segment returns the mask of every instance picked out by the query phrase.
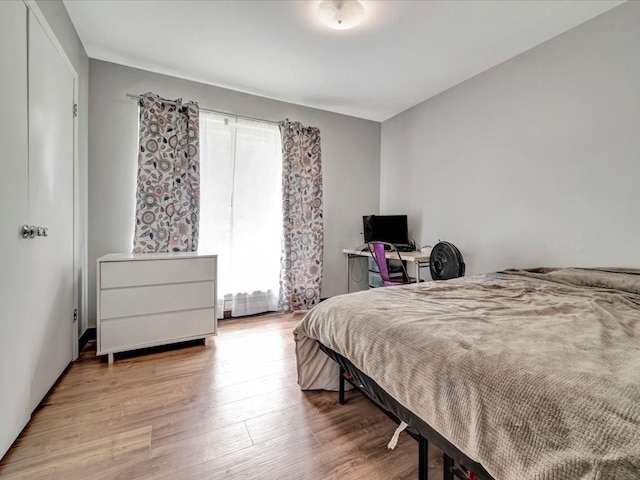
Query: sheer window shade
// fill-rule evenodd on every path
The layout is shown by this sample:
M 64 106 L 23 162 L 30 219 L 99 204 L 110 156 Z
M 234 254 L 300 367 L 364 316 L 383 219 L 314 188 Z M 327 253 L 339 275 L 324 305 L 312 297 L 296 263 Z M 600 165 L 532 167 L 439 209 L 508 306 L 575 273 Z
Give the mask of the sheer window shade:
M 234 118 L 200 111 L 201 167 L 200 252 L 218 253 L 218 277 L 219 315 L 222 315 L 226 299 L 231 308 L 232 317 L 278 310 L 280 255 L 282 230 L 282 159 L 280 133 L 277 125 Z

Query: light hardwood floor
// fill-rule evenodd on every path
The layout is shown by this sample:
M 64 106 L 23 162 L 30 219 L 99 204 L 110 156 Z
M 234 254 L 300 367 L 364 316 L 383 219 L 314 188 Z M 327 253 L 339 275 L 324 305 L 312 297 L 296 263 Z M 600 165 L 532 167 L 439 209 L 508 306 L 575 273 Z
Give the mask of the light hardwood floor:
M 397 480 L 417 478 L 417 443 L 406 434 L 402 433 L 395 451 L 385 448 L 397 426 L 357 392 L 347 392 L 347 405 L 339 406 L 335 392 L 301 392 L 297 385 L 292 329 L 302 316 L 271 314 L 249 318 L 219 321 L 219 335 L 211 338 L 208 344 L 192 343 L 180 348 L 158 349 L 142 354 L 120 354 L 112 366 L 95 356 L 95 346 L 92 342 L 58 382 L 34 414 L 29 424 L 0 463 L 0 479 L 110 479 L 337 479 Z M 441 478 L 440 456 L 434 450 L 431 455 L 431 478 Z

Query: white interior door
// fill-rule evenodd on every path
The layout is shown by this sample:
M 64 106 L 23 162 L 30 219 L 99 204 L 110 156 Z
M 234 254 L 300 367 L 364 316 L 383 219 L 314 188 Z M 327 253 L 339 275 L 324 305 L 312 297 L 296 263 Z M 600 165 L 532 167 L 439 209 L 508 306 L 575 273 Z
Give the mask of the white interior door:
M 30 397 L 30 366 L 28 354 L 27 310 L 31 307 L 26 288 L 27 280 L 23 259 L 27 257 L 29 243 L 19 235 L 20 226 L 28 221 L 27 106 L 27 10 L 23 2 L 0 2 L 0 65 L 2 69 L 0 76 L 0 103 L 2 107 L 0 118 L 0 163 L 4 180 L 0 193 L 0 308 L 0 459 L 28 421 L 31 411 L 27 409 Z
M 28 310 L 32 358 L 31 411 L 35 408 L 72 359 L 73 291 L 74 286 L 73 271 L 74 254 L 73 249 L 73 144 L 74 140 L 73 121 L 74 78 L 71 72 L 31 11 L 29 18 L 29 223 L 48 228 L 48 236 L 38 237 L 31 241 L 27 270 L 29 274 L 32 296 Z

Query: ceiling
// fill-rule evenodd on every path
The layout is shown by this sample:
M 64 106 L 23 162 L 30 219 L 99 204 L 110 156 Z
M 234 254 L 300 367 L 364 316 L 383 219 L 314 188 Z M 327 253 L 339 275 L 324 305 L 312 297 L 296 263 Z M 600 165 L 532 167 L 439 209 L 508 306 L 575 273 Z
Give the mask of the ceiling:
M 288 102 L 376 121 L 383 121 L 622 3 L 615 0 L 597 1 L 533 0 L 363 1 L 367 13 L 363 24 L 351 30 L 335 31 L 319 23 L 314 15 L 318 0 L 228 0 L 205 1 L 201 0 L 63 0 L 89 57 L 170 75 Z

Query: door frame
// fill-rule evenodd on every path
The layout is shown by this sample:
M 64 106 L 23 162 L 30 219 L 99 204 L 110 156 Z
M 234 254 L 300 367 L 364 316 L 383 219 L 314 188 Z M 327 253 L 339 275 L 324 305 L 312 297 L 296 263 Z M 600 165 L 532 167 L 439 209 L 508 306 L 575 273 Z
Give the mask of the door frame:
M 82 187 L 85 183 L 81 177 L 81 172 L 85 173 L 86 169 L 81 169 L 79 157 L 78 112 L 78 99 L 79 95 L 78 80 L 79 76 L 69 57 L 46 19 L 44 14 L 35 0 L 23 0 L 27 8 L 31 11 L 67 67 L 73 78 L 73 99 L 74 105 L 69 105 L 69 113 L 73 119 L 73 266 L 73 310 L 79 313 L 73 320 L 72 331 L 72 362 L 79 357 L 79 327 L 81 318 L 86 319 L 87 294 L 86 281 L 86 234 L 86 222 L 81 220 L 80 213 L 86 209 L 81 209 L 81 202 L 87 203 L 83 193 L 87 190 Z M 80 290 L 81 283 L 83 288 Z

